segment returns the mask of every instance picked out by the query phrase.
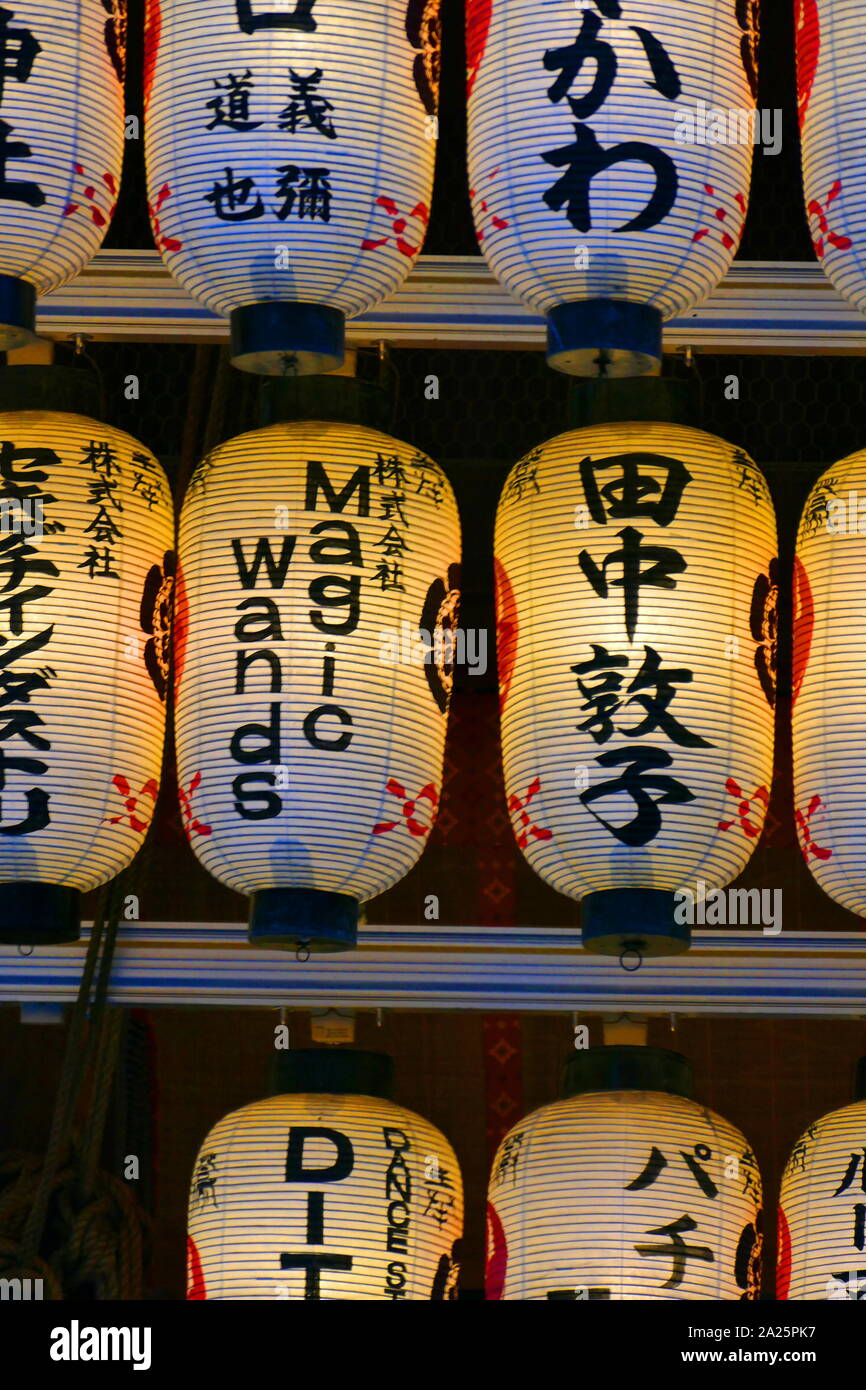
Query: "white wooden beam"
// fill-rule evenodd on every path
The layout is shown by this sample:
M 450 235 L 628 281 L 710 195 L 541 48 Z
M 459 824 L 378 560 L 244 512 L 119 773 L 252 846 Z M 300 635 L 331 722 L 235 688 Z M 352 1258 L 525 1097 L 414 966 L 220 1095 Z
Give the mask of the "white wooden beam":
M 766 936 L 754 931 L 708 931 L 697 933 L 689 954 L 646 961 L 636 973 L 623 972 L 616 959 L 585 954 L 576 931 L 549 929 L 363 927 L 358 951 L 297 960 L 293 952 L 257 950 L 247 945 L 244 925 L 201 923 L 127 924 L 120 931 L 109 997 L 114 1004 L 131 1007 L 186 1006 L 394 1009 L 666 1014 L 774 1017 L 866 1017 L 866 939 L 862 933 Z M 72 1002 L 76 994 L 86 947 L 86 938 L 75 946 L 39 948 L 25 958 L 12 948 L 0 947 L 0 1002 L 28 1005 Z
M 689 315 L 666 324 L 664 342 L 667 352 L 690 346 L 697 351 L 723 353 L 853 354 L 866 351 L 866 319 L 838 295 L 816 262 L 736 262 L 718 290 Z M 384 303 L 349 323 L 348 340 L 357 345 L 384 339 L 396 347 L 544 349 L 544 322 L 501 289 L 480 257 L 421 257 L 405 284 Z M 156 251 L 101 251 L 80 277 L 38 303 L 37 328 L 44 335 L 62 339 L 81 332 L 103 341 L 168 341 L 222 343 L 228 339 L 227 322 L 199 306 L 171 279 Z

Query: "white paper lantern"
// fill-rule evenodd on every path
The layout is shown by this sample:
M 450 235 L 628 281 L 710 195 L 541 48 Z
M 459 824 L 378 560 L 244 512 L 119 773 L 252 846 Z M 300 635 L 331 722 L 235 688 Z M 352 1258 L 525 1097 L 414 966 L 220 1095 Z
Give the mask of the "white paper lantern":
M 468 136 L 469 179 L 477 236 L 490 268 L 507 290 L 548 320 L 548 359 L 555 368 L 579 374 L 629 375 L 649 371 L 661 363 L 661 321 L 682 313 L 709 294 L 728 270 L 740 240 L 747 209 L 753 150 L 757 0 L 693 0 L 687 7 L 672 0 L 596 0 L 581 7 L 568 2 L 541 5 L 535 0 L 468 0 Z
M 408 872 L 425 845 L 439 802 L 447 706 L 458 639 L 452 637 L 458 602 L 459 520 L 451 487 L 436 463 L 409 446 L 365 427 L 316 422 L 276 425 L 232 439 L 208 456 L 193 477 L 183 510 L 180 540 L 182 585 L 177 622 L 177 732 L 179 775 L 193 848 L 206 869 L 238 892 L 256 895 L 251 937 L 275 944 L 306 942 L 327 950 L 354 944 L 359 902 L 381 893 Z
M 863 798 L 866 793 L 866 698 L 863 687 L 866 622 L 862 600 L 866 561 L 866 451 L 857 452 L 829 468 L 813 486 L 800 520 L 795 567 L 795 643 L 792 723 L 796 822 L 802 852 L 815 879 L 829 896 L 851 911 L 866 916 L 866 836 L 863 819 Z
M 733 1300 L 758 1298 L 762 1237 L 760 1176 L 755 1157 L 743 1135 L 723 1118 L 685 1097 L 691 1079 L 683 1058 L 651 1049 L 619 1047 L 586 1051 L 567 1066 L 566 1098 L 533 1112 L 511 1130 L 497 1150 L 488 1190 L 487 1300 Z
M 152 820 L 160 778 L 168 665 L 170 597 L 174 571 L 172 502 L 165 474 L 150 452 L 129 435 L 86 416 L 30 410 L 0 414 L 0 663 L 4 723 L 0 775 L 0 941 L 44 943 L 78 938 L 78 895 L 108 881 L 133 859 Z
M 584 942 L 601 951 L 618 951 L 629 941 L 656 952 L 681 950 L 691 924 L 728 925 L 726 901 L 718 891 L 744 869 L 762 829 L 772 772 L 775 659 L 775 520 L 767 483 L 747 454 L 699 430 L 659 423 L 603 424 L 566 433 L 531 451 L 509 474 L 499 505 L 496 528 L 498 651 L 506 793 L 519 846 L 535 871 L 558 891 L 582 900 Z
M 188 1231 L 188 1299 L 439 1300 L 455 1298 L 463 1217 L 462 1180 L 456 1157 L 447 1140 L 429 1122 L 390 1101 L 390 1059 L 376 1054 L 304 1051 L 285 1055 L 278 1070 L 291 1094 L 280 1094 L 233 1112 L 215 1126 L 200 1149 L 191 1184 Z
M 866 127 L 862 96 L 864 71 L 862 33 L 863 11 L 857 0 L 796 0 L 797 81 L 803 182 L 808 221 L 816 255 L 835 288 L 862 312 L 866 312 L 866 263 L 863 251 L 866 228 L 866 178 L 862 158 Z
M 832 1112 L 810 1125 L 794 1146 L 783 1174 L 779 1208 L 779 1246 L 777 1266 L 777 1298 L 781 1300 L 866 1300 L 866 1093 L 864 1065 L 859 1066 L 858 1102 Z
M 163 0 L 150 6 L 145 83 L 146 145 L 150 206 L 155 240 L 173 276 L 209 310 L 231 317 L 233 356 L 238 367 L 276 374 L 330 370 L 343 360 L 343 322 L 385 298 L 405 279 L 420 252 L 429 216 L 434 164 L 439 65 L 437 0 L 381 0 L 373 6 L 346 0 L 210 0 Z
M 0 349 L 19 347 L 34 338 L 35 294 L 45 294 L 68 282 L 86 266 L 101 244 L 113 214 L 119 188 L 124 143 L 122 74 L 124 47 L 120 7 L 116 0 L 20 0 L 0 8 L 0 207 L 3 223 L 0 238 Z

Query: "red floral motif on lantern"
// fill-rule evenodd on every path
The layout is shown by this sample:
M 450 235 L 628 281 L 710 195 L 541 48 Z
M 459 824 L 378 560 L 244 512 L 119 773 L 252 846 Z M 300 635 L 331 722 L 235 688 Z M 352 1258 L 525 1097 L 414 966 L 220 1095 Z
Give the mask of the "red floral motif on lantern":
M 154 239 L 157 247 L 161 251 L 177 252 L 183 249 L 183 244 L 180 240 L 166 236 L 161 231 L 159 213 L 164 204 L 172 195 L 172 191 L 167 183 L 160 188 L 155 204 L 148 203 L 148 212 L 150 217 Z
M 158 52 L 161 27 L 161 17 L 160 0 L 146 0 L 144 27 L 143 103 L 144 111 L 148 107 Z
M 776 1296 L 777 1300 L 787 1300 L 790 1286 L 792 1259 L 790 1231 L 784 1211 L 779 1204 L 778 1209 L 778 1242 Z
M 741 238 L 747 212 L 747 204 L 745 196 L 741 193 L 737 193 L 734 197 L 734 201 L 737 207 L 740 219 L 733 235 L 726 229 L 734 224 L 737 213 L 733 213 L 732 220 L 728 221 L 729 213 L 733 209 L 720 206 L 714 209 L 714 216 L 718 225 L 716 230 L 720 230 L 720 238 L 724 247 L 729 250 L 736 248 Z M 700 228 L 694 235 L 692 239 L 693 243 L 698 242 L 710 235 L 713 229 L 709 226 Z M 716 196 L 716 190 L 712 184 L 704 184 L 705 192 L 712 197 Z
M 492 14 L 493 0 L 468 0 L 466 25 L 467 77 L 467 98 L 471 94 L 485 50 Z
M 488 203 L 475 188 L 470 188 L 469 193 L 473 204 L 476 226 L 476 238 L 479 243 L 483 242 L 486 232 L 492 230 L 504 230 L 510 225 L 506 219 L 489 213 Z M 500 173 L 500 166 L 496 166 L 484 179 L 485 183 L 494 178 Z M 482 216 L 490 224 L 485 228 L 481 228 Z
M 718 828 L 724 831 L 730 830 L 738 823 L 747 837 L 756 839 L 760 837 L 764 818 L 762 814 L 760 823 L 756 825 L 750 819 L 752 803 L 756 802 L 762 806 L 765 814 L 769 804 L 769 791 L 765 785 L 759 785 L 749 797 L 733 777 L 729 777 L 725 784 L 727 791 L 733 796 L 740 799 L 736 814 L 730 821 L 718 821 Z
M 833 850 L 819 847 L 813 839 L 811 824 L 813 816 L 822 808 L 826 809 L 821 796 L 817 794 L 812 796 L 805 812 L 795 807 L 795 819 L 800 843 L 800 847 L 806 861 L 811 857 L 824 861 L 829 860 L 833 854 Z
M 400 254 L 410 259 L 416 257 L 421 249 L 429 220 L 429 208 L 423 201 L 416 204 L 409 212 L 404 215 L 395 201 L 389 197 L 378 196 L 374 205 L 381 208 L 392 220 L 391 226 L 396 248 Z M 361 249 L 366 251 L 379 249 L 391 243 L 391 234 L 378 238 L 364 238 L 361 243 Z M 415 219 L 422 225 L 413 234 L 416 239 L 417 244 L 406 239 L 404 234 L 408 229 L 408 219 Z
M 796 702 L 806 673 L 814 627 L 814 604 L 807 571 L 801 560 L 795 556 L 793 579 L 793 633 L 792 707 Z
M 816 0 L 795 0 L 795 33 L 796 39 L 798 120 L 801 128 L 804 120 L 810 99 L 820 51 L 820 28 L 818 10 Z
M 115 210 L 117 195 L 117 184 L 115 178 L 109 171 L 100 176 L 111 198 L 110 206 L 104 211 L 99 206 L 96 199 L 97 191 L 96 183 L 86 182 L 81 194 L 92 221 L 97 227 L 102 228 L 107 226 Z M 63 209 L 63 216 L 70 216 L 82 209 L 82 203 L 69 201 Z M 87 181 L 88 177 L 82 165 L 75 163 L 74 168 L 75 174 Z
M 386 784 L 386 790 L 392 795 L 402 800 L 402 817 L 410 834 L 416 837 L 426 836 L 432 827 L 438 805 L 438 793 L 434 783 L 428 783 L 414 797 L 410 797 L 401 783 L 392 777 Z M 373 828 L 373 834 L 387 833 L 397 828 L 402 822 L 398 820 L 377 823 Z M 427 806 L 420 809 L 426 811 L 427 819 L 422 819 L 419 812 L 419 806 L 423 801 Z
M 487 1249 L 485 1271 L 485 1301 L 496 1301 L 502 1298 L 507 1273 L 508 1253 L 507 1240 L 502 1223 L 494 1206 L 489 1201 L 486 1207 L 487 1229 Z
M 178 792 L 181 809 L 187 835 L 191 839 L 193 834 L 202 835 L 211 835 L 212 827 L 201 823 L 194 815 L 191 804 L 191 798 L 202 782 L 202 775 L 200 771 L 195 774 L 186 790 L 179 785 Z
M 158 796 L 159 786 L 157 779 L 151 778 L 141 787 L 137 794 L 133 794 L 131 786 L 127 778 L 117 773 L 112 779 L 112 783 L 120 795 L 126 799 L 124 813 L 114 816 L 106 817 L 103 823 L 115 825 L 128 821 L 129 827 L 141 835 L 149 828 Z M 139 803 L 142 797 L 147 797 L 151 804 L 144 807 L 143 812 L 139 808 Z
M 827 243 L 836 249 L 841 250 L 849 249 L 853 244 L 849 237 L 831 231 L 826 213 L 832 203 L 837 198 L 842 190 L 842 181 L 838 178 L 830 188 L 823 203 L 813 198 L 807 205 L 807 212 L 810 218 L 817 219 L 818 236 L 812 238 L 814 250 L 819 259 L 824 257 Z
M 533 798 L 540 790 L 540 778 L 536 777 L 529 786 L 523 798 L 513 794 L 508 799 L 508 808 L 510 813 L 521 812 L 515 827 L 518 847 L 523 851 L 526 847 L 530 837 L 542 841 L 550 841 L 553 837 L 553 832 L 545 828 L 541 828 L 534 824 L 530 813 L 525 809 Z
M 187 1300 L 206 1300 L 207 1296 L 205 1282 L 200 1257 L 194 1241 L 188 1236 L 187 1241 L 187 1265 L 188 1285 Z
M 510 689 L 516 658 L 518 634 L 517 604 L 507 571 L 499 560 L 495 558 L 494 565 L 497 644 L 497 659 L 500 694 L 500 709 L 504 708 Z

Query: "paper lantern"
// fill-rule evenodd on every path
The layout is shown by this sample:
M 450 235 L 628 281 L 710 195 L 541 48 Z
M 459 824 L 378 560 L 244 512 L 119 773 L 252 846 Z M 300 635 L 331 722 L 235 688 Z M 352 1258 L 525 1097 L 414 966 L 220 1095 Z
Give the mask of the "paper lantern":
M 104 883 L 131 862 L 149 827 L 157 799 L 163 742 L 171 591 L 174 570 L 172 502 L 165 474 L 150 452 L 128 434 L 86 416 L 36 410 L 0 414 L 0 502 L 2 569 L 2 682 L 6 704 L 0 771 L 0 941 L 43 943 L 77 939 L 79 894 Z
M 548 319 L 548 361 L 559 370 L 580 374 L 630 375 L 650 371 L 661 363 L 661 321 L 684 313 L 713 290 L 728 270 L 739 243 L 747 211 L 755 122 L 757 0 L 693 0 L 689 5 L 653 0 L 599 0 L 586 6 L 538 4 L 536 0 L 469 0 L 467 39 L 469 71 L 468 124 L 469 181 L 477 236 L 490 269 L 511 294 Z
M 795 0 L 798 104 L 803 184 L 807 214 L 815 254 L 834 287 L 862 312 L 866 311 L 866 263 L 863 252 L 866 229 L 866 179 L 863 172 L 862 153 L 866 132 L 866 116 L 863 109 L 862 7 L 853 0 Z
M 489 1185 L 486 1291 L 487 1300 L 737 1300 L 758 1298 L 762 1247 L 761 1182 L 755 1156 L 743 1135 L 726 1120 L 688 1098 L 692 1082 L 687 1062 L 676 1054 L 638 1047 L 594 1048 L 576 1055 L 566 1068 L 565 1098 L 531 1113 L 505 1136 L 495 1158 Z
M 118 0 L 19 0 L 0 9 L 0 45 L 3 55 L 0 76 L 0 203 L 3 229 L 0 238 L 0 349 L 19 347 L 33 338 L 36 293 L 45 294 L 68 282 L 85 267 L 102 243 L 118 194 L 123 154 L 123 69 L 125 22 Z
M 858 1301 L 866 1299 L 866 1081 L 866 1059 L 861 1059 L 857 1067 L 856 1103 L 827 1114 L 807 1128 L 795 1144 L 783 1174 L 779 1210 L 779 1249 L 777 1267 L 777 1299 L 818 1301 L 847 1299 Z
M 172 275 L 209 310 L 231 318 L 233 360 L 244 369 L 277 374 L 328 371 L 342 362 L 344 319 L 361 313 L 394 291 L 413 267 L 425 235 L 432 194 L 439 68 L 438 0 L 384 0 L 364 7 L 350 0 L 292 0 L 278 7 L 270 0 L 151 0 L 146 41 L 146 152 L 151 215 L 156 243 Z
M 318 422 L 274 425 L 226 442 L 207 457 L 192 479 L 181 521 L 182 586 L 177 639 L 177 742 L 181 790 L 192 846 L 205 868 L 238 892 L 254 895 L 251 938 L 265 944 L 305 943 L 322 950 L 354 945 L 359 903 L 379 894 L 406 874 L 422 851 L 438 807 L 447 709 L 460 633 L 455 632 L 458 597 L 459 523 L 451 486 L 437 465 L 410 446 L 362 426 Z
M 690 924 L 727 925 L 729 920 L 703 902 L 743 870 L 761 832 L 772 774 L 776 578 L 774 513 L 766 481 L 747 454 L 699 430 L 650 422 L 601 425 L 566 433 L 531 451 L 509 474 L 499 505 L 496 528 L 498 652 L 506 794 L 518 843 L 533 869 L 559 892 L 581 899 L 584 942 L 599 951 L 618 951 L 630 943 L 654 953 L 681 950 Z
M 862 812 L 866 781 L 866 701 L 863 686 L 866 627 L 862 599 L 866 562 L 866 451 L 859 451 L 827 469 L 810 492 L 799 525 L 794 580 L 794 614 L 793 749 L 796 822 L 801 849 L 814 878 L 829 896 L 852 912 L 866 916 L 866 839 Z
M 463 1214 L 462 1180 L 456 1157 L 448 1141 L 425 1119 L 391 1102 L 391 1058 L 369 1053 L 304 1051 L 284 1053 L 277 1070 L 278 1084 L 286 1091 L 233 1112 L 215 1126 L 200 1149 L 191 1184 L 188 1233 L 188 1299 L 439 1300 L 455 1298 Z

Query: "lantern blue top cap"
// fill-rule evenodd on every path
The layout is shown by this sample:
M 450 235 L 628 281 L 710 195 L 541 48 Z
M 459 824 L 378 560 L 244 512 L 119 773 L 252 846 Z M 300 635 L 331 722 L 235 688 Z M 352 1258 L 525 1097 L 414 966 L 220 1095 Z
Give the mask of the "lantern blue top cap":
M 576 1052 L 567 1060 L 564 1068 L 563 1095 L 566 1099 L 586 1092 L 635 1090 L 663 1092 L 691 1099 L 693 1092 L 693 1076 L 690 1064 L 681 1054 L 669 1050 L 642 1046 L 613 1045 L 591 1048 Z
M 662 359 L 662 315 L 654 306 L 624 300 L 594 299 L 566 303 L 552 307 L 547 316 L 547 361 L 554 368 L 570 375 L 612 377 L 649 375 L 660 370 Z
M 13 276 L 2 274 L 0 278 L 0 350 L 7 351 L 23 347 L 37 340 L 35 329 L 35 315 L 36 293 L 34 285 L 27 281 Z
M 368 1051 L 338 1048 L 288 1050 L 275 1055 L 270 1067 L 269 1088 L 272 1095 L 297 1093 L 355 1095 L 366 1095 L 388 1100 L 392 1098 L 394 1086 L 394 1062 L 390 1056 Z
M 230 315 L 231 353 L 233 365 L 243 370 L 266 375 L 289 377 L 332 371 L 342 366 L 344 359 L 345 318 L 342 312 L 329 306 L 300 302 L 264 301 L 235 308 Z

